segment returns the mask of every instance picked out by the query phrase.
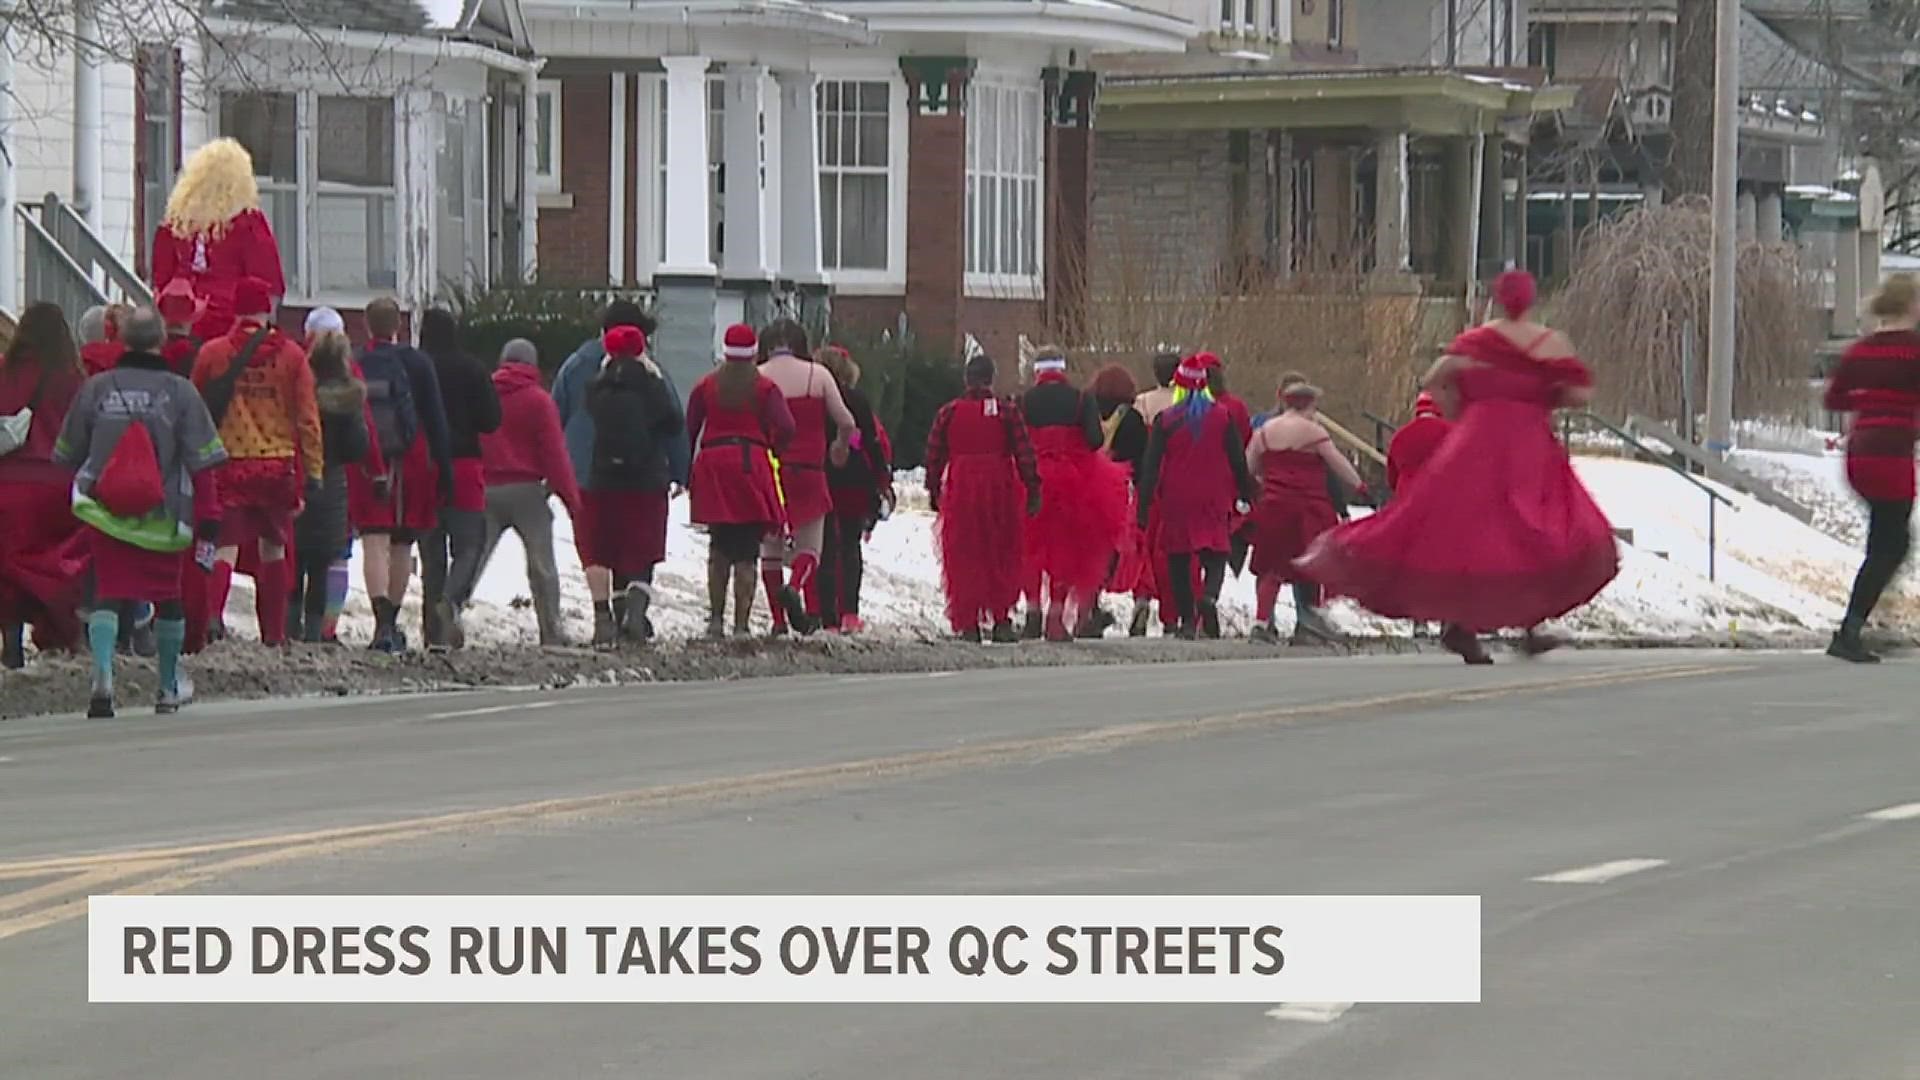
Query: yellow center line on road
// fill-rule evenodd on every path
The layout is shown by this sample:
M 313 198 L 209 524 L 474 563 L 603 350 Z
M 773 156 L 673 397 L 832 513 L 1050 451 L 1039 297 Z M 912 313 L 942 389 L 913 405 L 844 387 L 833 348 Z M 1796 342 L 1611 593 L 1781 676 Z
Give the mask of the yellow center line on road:
M 96 873 L 120 882 L 156 870 L 157 876 L 137 882 L 139 892 L 176 892 L 232 872 L 425 838 L 443 833 L 731 799 L 756 798 L 861 784 L 874 784 L 973 769 L 1043 761 L 1331 717 L 1483 701 L 1507 697 L 1738 673 L 1752 669 L 1750 664 L 1657 666 L 1517 682 L 1498 687 L 1421 690 L 1190 719 L 1131 723 L 1069 733 L 1002 740 L 589 795 L 438 814 L 382 823 L 311 830 L 225 841 L 0 863 L 0 879 L 59 874 L 70 875 L 61 892 L 69 893 Z M 84 913 L 83 896 L 79 902 L 63 903 L 0 920 L 0 941 Z

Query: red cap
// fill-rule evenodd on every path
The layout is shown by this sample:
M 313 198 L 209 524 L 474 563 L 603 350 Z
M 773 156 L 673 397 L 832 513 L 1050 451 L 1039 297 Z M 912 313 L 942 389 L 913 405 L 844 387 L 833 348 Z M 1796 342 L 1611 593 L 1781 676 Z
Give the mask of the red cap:
M 638 357 L 647 350 L 647 339 L 645 334 L 640 328 L 633 326 L 616 326 L 606 331 L 602 342 L 609 357 Z
M 237 281 L 234 292 L 234 314 L 243 317 L 272 315 L 274 310 L 274 298 L 270 286 L 260 278 L 248 276 Z
M 744 324 L 734 324 L 725 331 L 723 339 L 723 356 L 726 361 L 749 362 L 756 358 L 759 344 L 757 335 L 751 326 Z

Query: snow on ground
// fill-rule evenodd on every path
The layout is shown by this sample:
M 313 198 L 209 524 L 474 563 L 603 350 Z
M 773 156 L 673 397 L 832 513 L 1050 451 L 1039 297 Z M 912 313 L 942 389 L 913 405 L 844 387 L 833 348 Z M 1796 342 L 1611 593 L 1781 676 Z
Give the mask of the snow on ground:
M 1593 604 L 1563 620 L 1558 628 L 1576 638 L 1686 640 L 1723 643 L 1823 632 L 1838 620 L 1858 559 L 1857 543 L 1865 518 L 1839 475 L 1837 459 L 1748 452 L 1738 463 L 1781 485 L 1787 495 L 1817 508 L 1816 529 L 1739 494 L 1710 484 L 1735 504 L 1718 510 L 1717 583 L 1708 581 L 1706 495 L 1663 467 L 1604 457 L 1577 457 L 1576 468 L 1617 527 L 1633 530 L 1634 544 L 1622 547 L 1622 573 Z M 874 636 L 882 639 L 933 640 L 946 635 L 933 524 L 920 474 L 903 472 L 897 481 L 901 509 L 875 529 L 869 542 L 862 610 Z M 470 639 L 480 645 L 533 645 L 537 637 L 521 544 L 511 532 L 503 537 L 484 575 L 466 622 Z M 690 638 L 705 631 L 705 536 L 687 521 L 687 501 L 673 505 L 667 562 L 657 570 L 654 622 L 668 638 Z M 567 516 L 556 502 L 556 543 L 567 632 L 582 643 L 591 635 L 591 607 Z M 1408 637 L 1411 625 L 1377 618 L 1346 602 L 1336 601 L 1328 613 L 1339 629 L 1356 636 Z M 1223 621 L 1229 633 L 1244 633 L 1252 624 L 1254 581 L 1230 576 L 1223 594 Z M 364 643 L 372 624 L 357 555 L 343 637 Z M 237 582 L 228 625 L 244 636 L 252 637 L 252 592 Z M 1910 583 L 1906 595 L 1888 598 L 1887 614 L 1900 622 L 1920 621 L 1920 598 Z M 418 635 L 417 585 L 409 616 L 410 634 Z M 1280 617 L 1283 631 L 1290 629 L 1291 604 L 1283 595 Z M 1131 611 L 1130 601 L 1107 598 L 1123 620 Z M 765 627 L 764 599 L 756 603 L 758 626 Z

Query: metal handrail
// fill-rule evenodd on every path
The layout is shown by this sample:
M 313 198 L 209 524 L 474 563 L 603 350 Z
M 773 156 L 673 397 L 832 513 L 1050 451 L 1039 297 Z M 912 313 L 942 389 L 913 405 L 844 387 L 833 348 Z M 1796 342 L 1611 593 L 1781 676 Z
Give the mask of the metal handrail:
M 1362 410 L 1362 416 L 1374 426 L 1375 447 L 1384 452 L 1393 435 L 1398 432 L 1398 425 L 1367 410 Z
M 48 193 L 41 202 L 41 218 L 46 230 L 75 263 L 88 272 L 97 267 L 126 300 L 134 304 L 150 304 L 155 300 L 152 290 L 93 230 L 83 217 L 54 193 Z
M 29 301 L 47 301 L 58 304 L 69 320 L 76 320 L 87 308 L 108 303 L 108 296 L 47 230 L 26 204 L 15 206 L 25 242 L 25 276 L 26 296 Z
M 1599 425 L 1648 458 L 1674 472 L 1708 497 L 1709 581 L 1717 583 L 1717 505 L 1725 505 L 1737 508 L 1732 501 L 1701 482 L 1683 467 L 1674 463 L 1668 456 L 1653 449 L 1619 425 L 1598 414 L 1585 410 L 1568 410 L 1563 413 L 1563 440 L 1573 419 L 1583 419 Z

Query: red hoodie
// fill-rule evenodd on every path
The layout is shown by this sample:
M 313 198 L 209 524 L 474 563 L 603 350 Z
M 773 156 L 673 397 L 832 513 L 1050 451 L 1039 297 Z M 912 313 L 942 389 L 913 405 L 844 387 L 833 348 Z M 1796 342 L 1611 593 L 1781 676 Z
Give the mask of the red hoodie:
M 555 402 L 542 384 L 539 369 L 529 364 L 506 362 L 494 372 L 493 383 L 500 400 L 502 421 L 497 431 L 479 436 L 487 486 L 542 482 L 571 509 L 579 504 L 580 496 Z

